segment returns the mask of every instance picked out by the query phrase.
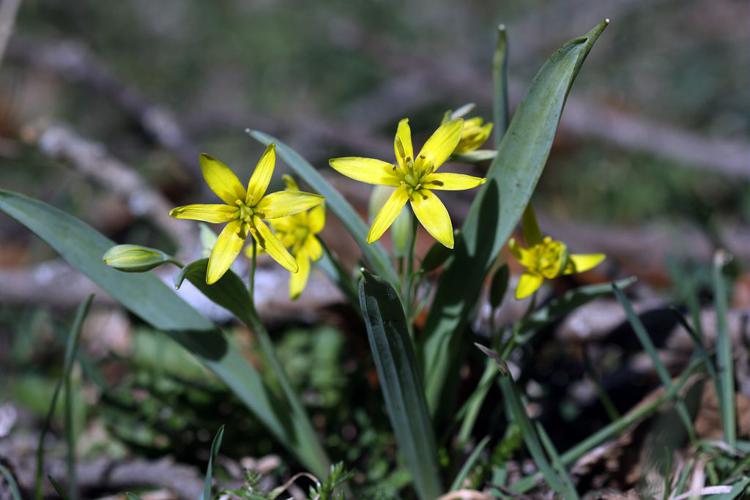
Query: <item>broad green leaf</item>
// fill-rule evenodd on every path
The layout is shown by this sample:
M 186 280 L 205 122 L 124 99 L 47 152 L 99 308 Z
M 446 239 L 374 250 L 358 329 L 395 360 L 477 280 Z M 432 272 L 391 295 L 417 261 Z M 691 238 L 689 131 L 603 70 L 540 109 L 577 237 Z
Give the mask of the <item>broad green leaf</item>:
M 200 500 L 212 500 L 213 496 L 211 495 L 213 479 L 213 467 L 222 444 L 224 432 L 224 424 L 219 429 L 214 437 L 211 446 L 209 459 L 206 472 L 204 479 L 204 487 L 201 495 Z
M 360 304 L 365 322 L 369 341 L 388 413 L 398 446 L 413 477 L 416 489 L 422 499 L 435 499 L 443 492 L 439 475 L 437 450 L 424 396 L 424 392 L 412 347 L 403 307 L 393 287 L 364 270 L 359 289 Z
M 487 175 L 487 181 L 479 191 L 456 241 L 454 258 L 441 277 L 425 328 L 426 340 L 420 351 L 423 366 L 426 370 L 425 379 L 430 410 L 435 413 L 440 402 L 448 404 L 453 400 L 445 385 L 457 371 L 466 340 L 464 332 L 469 316 L 477 301 L 483 281 L 495 258 L 511 234 L 528 203 L 547 160 L 567 95 L 580 67 L 596 40 L 607 25 L 605 20 L 582 37 L 570 41 L 552 55 L 536 75 L 525 98 L 516 111 Z
M 336 215 L 357 243 L 363 255 L 365 260 L 375 273 L 385 279 L 396 288 L 398 288 L 398 278 L 387 254 L 379 243 L 367 244 L 368 228 L 362 219 L 347 200 L 308 162 L 296 151 L 274 137 L 258 131 L 251 131 L 250 134 L 253 138 L 266 145 L 275 142 L 277 153 L 292 170 L 309 185 L 316 192 L 324 197 L 327 208 Z
M 496 270 L 490 283 L 489 294 L 489 300 L 490 306 L 494 309 L 498 308 L 501 304 L 505 296 L 508 286 L 510 275 L 508 264 L 504 264 Z
M 302 432 L 289 421 L 288 406 L 263 381 L 259 373 L 212 323 L 184 301 L 152 274 L 122 273 L 106 266 L 101 257 L 114 243 L 83 222 L 47 204 L 10 191 L 0 190 L 0 209 L 30 229 L 54 248 L 61 256 L 134 314 L 154 327 L 165 332 L 216 374 L 255 415 L 278 440 L 308 468 L 318 474 L 324 474 L 327 469 L 327 458 L 316 451 L 321 448 L 316 435 Z
M 207 269 L 208 259 L 200 259 L 185 266 L 175 278 L 175 287 L 179 289 L 186 278 L 189 281 L 213 302 L 227 309 L 239 319 L 246 323 L 250 298 L 248 290 L 242 280 L 230 269 L 213 285 L 208 285 L 205 278 Z

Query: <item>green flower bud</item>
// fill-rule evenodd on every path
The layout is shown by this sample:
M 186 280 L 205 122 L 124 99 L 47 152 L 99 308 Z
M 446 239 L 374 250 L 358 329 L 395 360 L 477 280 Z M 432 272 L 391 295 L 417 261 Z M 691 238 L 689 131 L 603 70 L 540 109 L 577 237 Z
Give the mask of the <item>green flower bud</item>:
M 159 250 L 143 246 L 128 244 L 112 246 L 103 256 L 103 260 L 106 265 L 125 272 L 143 272 L 148 271 L 166 263 L 175 263 L 174 258 Z

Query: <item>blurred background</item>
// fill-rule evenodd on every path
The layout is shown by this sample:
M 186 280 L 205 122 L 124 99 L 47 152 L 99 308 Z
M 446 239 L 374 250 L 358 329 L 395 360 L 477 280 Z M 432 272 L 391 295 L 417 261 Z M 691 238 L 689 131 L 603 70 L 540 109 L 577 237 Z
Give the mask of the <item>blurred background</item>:
M 0 67 L 0 187 L 33 196 L 78 216 L 118 242 L 142 243 L 193 256 L 199 251 L 196 226 L 170 220 L 164 211 L 178 204 L 210 201 L 198 169 L 198 154 L 205 151 L 227 162 L 245 181 L 262 148 L 245 134 L 246 127 L 273 133 L 325 171 L 329 157 L 351 155 L 390 159 L 397 120 L 408 116 L 418 138 L 425 139 L 446 111 L 474 101 L 475 113 L 491 120 L 491 64 L 498 22 L 507 26 L 510 54 L 511 103 L 518 103 L 537 69 L 556 48 L 608 16 L 612 21 L 586 62 L 572 90 L 549 162 L 534 199 L 544 231 L 568 242 L 574 251 L 603 251 L 609 256 L 603 276 L 638 275 L 644 284 L 643 297 L 675 297 L 671 269 L 701 269 L 719 247 L 737 257 L 735 307 L 750 305 L 750 278 L 741 273 L 750 258 L 750 3 L 743 0 L 594 0 L 351 2 L 148 0 L 28 0 L 21 3 Z M 85 352 L 78 376 L 99 382 L 81 386 L 80 400 L 102 406 L 80 405 L 80 453 L 87 458 L 136 456 L 153 461 L 167 454 L 186 464 L 202 463 L 214 428 L 242 410 L 226 391 L 181 353 L 100 296 L 84 331 Z M 59 369 L 64 332 L 74 308 L 93 287 L 58 260 L 53 251 L 8 217 L 0 216 L 0 458 L 35 444 L 34 423 L 46 410 Z M 319 276 L 298 304 L 286 300 L 286 275 L 269 265 L 260 288 L 268 291 L 260 312 L 274 324 L 292 376 L 316 395 L 309 404 L 327 418 L 321 426 L 351 425 L 349 443 L 327 442 L 345 461 L 370 463 L 368 482 L 388 478 L 387 462 L 372 459 L 394 453 L 390 436 L 376 432 L 364 436 L 360 428 L 387 429 L 387 423 L 370 416 L 383 410 L 344 378 L 363 369 L 367 345 L 345 343 L 351 315 L 337 311 L 338 301 Z M 227 455 L 260 457 L 279 452 L 250 417 L 233 420 L 226 433 L 247 438 L 227 441 Z M 366 216 L 368 188 L 338 177 L 336 183 Z M 334 222 L 326 236 L 353 266 L 358 257 Z M 456 224 L 472 199 L 447 196 Z M 27 439 L 3 440 L 13 426 L 25 428 Z M 15 1 L 1 0 L 0 13 L 4 25 Z M 172 370 L 169 377 L 154 376 L 156 368 Z M 344 417 L 341 400 L 355 408 Z

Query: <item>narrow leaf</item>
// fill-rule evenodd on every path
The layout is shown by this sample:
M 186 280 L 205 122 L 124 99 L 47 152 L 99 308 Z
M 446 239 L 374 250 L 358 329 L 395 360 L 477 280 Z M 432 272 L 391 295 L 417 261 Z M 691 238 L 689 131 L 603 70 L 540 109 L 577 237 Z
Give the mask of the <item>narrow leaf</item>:
M 210 500 L 213 498 L 211 493 L 213 481 L 213 466 L 222 444 L 224 432 L 224 425 L 222 425 L 215 435 L 211 445 L 210 454 L 204 481 L 204 488 L 201 496 L 201 500 Z
M 480 441 L 466 460 L 460 471 L 456 476 L 450 488 L 450 491 L 454 491 L 460 489 L 464 481 L 473 468 L 476 464 L 479 458 L 481 453 L 489 442 L 490 438 L 487 436 Z
M 8 468 L 1 464 L 0 465 L 0 474 L 4 479 L 7 485 L 8 490 L 12 499 L 15 500 L 22 500 L 22 498 L 16 481 L 13 475 Z
M 398 283 L 398 278 L 387 254 L 379 243 L 367 244 L 368 228 L 362 219 L 347 200 L 308 162 L 298 153 L 287 145 L 270 135 L 257 131 L 248 131 L 253 138 L 266 145 L 275 143 L 277 153 L 293 171 L 309 185 L 316 192 L 325 197 L 327 208 L 336 215 L 357 243 L 367 263 L 377 275 L 381 276 L 397 289 Z
M 727 325 L 728 303 L 726 283 L 723 274 L 723 269 L 727 258 L 724 252 L 720 251 L 715 255 L 713 274 L 717 328 L 717 339 L 716 343 L 717 355 L 717 365 L 720 383 L 720 408 L 725 441 L 733 449 L 736 444 L 735 397 L 733 360 L 732 355 L 732 344 Z
M 400 450 L 411 473 L 420 499 L 436 499 L 442 491 L 438 466 L 437 450 L 424 396 L 424 392 L 412 347 L 403 307 L 393 287 L 364 270 L 359 289 L 360 304 L 365 321 L 368 337 L 390 421 Z

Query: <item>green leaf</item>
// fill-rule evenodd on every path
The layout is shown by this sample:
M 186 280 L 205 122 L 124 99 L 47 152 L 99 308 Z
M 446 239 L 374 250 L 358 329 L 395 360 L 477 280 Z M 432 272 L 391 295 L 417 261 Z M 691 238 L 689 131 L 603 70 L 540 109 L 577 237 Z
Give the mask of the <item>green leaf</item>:
M 208 259 L 200 259 L 185 266 L 175 278 L 175 288 L 179 289 L 186 278 L 191 283 L 213 302 L 227 309 L 245 323 L 251 298 L 244 283 L 233 271 L 229 270 L 213 285 L 208 285 L 205 278 L 208 263 Z
M 520 343 L 528 341 L 530 337 L 544 327 L 558 320 L 567 314 L 595 299 L 612 293 L 613 285 L 621 289 L 625 289 L 637 281 L 635 277 L 629 277 L 615 282 L 583 286 L 566 292 L 561 296 L 555 298 L 526 317 L 519 324 L 519 332 L 525 336 Z
M 437 450 L 424 396 L 424 392 L 412 347 L 403 307 L 394 288 L 364 270 L 359 289 L 360 305 L 365 321 L 369 341 L 388 413 L 398 446 L 413 477 L 417 491 L 421 499 L 435 499 L 443 492 L 439 475 Z
M 16 481 L 13 475 L 8 468 L 1 464 L 0 465 L 0 474 L 4 479 L 7 485 L 8 490 L 13 500 L 22 500 L 22 498 Z
M 277 153 L 293 171 L 309 185 L 316 192 L 324 197 L 327 208 L 336 215 L 352 236 L 362 252 L 365 260 L 375 273 L 385 279 L 398 290 L 398 278 L 387 254 L 379 243 L 367 244 L 368 229 L 364 222 L 348 201 L 308 162 L 296 151 L 274 137 L 259 131 L 248 131 L 253 138 L 266 145 L 275 143 Z
M 431 272 L 435 270 L 446 263 L 452 255 L 452 251 L 439 242 L 435 242 L 430 248 L 422 261 L 421 266 L 422 272 L 427 273 Z
M 507 264 L 503 264 L 494 274 L 490 284 L 489 295 L 489 300 L 490 306 L 494 309 L 498 308 L 501 304 L 507 291 L 510 274 L 509 268 Z
M 213 469 L 213 465 L 217 457 L 222 444 L 224 432 L 224 425 L 222 425 L 215 435 L 211 445 L 210 454 L 204 481 L 204 487 L 200 499 L 203 500 L 211 500 L 212 498 Z
M 516 111 L 487 175 L 487 181 L 478 192 L 455 245 L 454 258 L 441 277 L 426 325 L 426 341 L 420 352 L 426 372 L 427 397 L 431 411 L 435 412 L 440 402 L 450 403 L 453 399 L 450 393 L 446 396 L 446 384 L 457 371 L 466 340 L 463 330 L 476 303 L 485 277 L 498 253 L 506 242 L 528 204 L 548 157 L 567 95 L 581 65 L 597 39 L 607 24 L 606 20 L 582 37 L 570 41 L 552 55 L 536 75 L 525 98 Z
M 325 474 L 327 459 L 314 451 L 321 448 L 316 435 L 302 432 L 289 422 L 288 406 L 263 381 L 259 373 L 212 323 L 184 301 L 152 274 L 121 273 L 105 265 L 100 258 L 114 243 L 81 221 L 44 203 L 10 191 L 0 190 L 0 209 L 26 226 L 53 247 L 61 256 L 134 314 L 154 327 L 165 332 L 217 375 L 255 415 L 265 425 L 269 432 L 307 467 L 319 474 Z
M 717 353 L 717 369 L 719 377 L 719 386 L 721 390 L 719 395 L 722 424 L 726 443 L 733 449 L 736 445 L 735 392 L 734 385 L 734 375 L 732 351 L 732 344 L 727 324 L 728 301 L 726 284 L 723 274 L 723 268 L 726 262 L 726 256 L 723 251 L 718 251 L 714 259 L 713 276 L 717 329 L 716 349 Z
M 475 448 L 467 459 L 459 472 L 456 476 L 450 488 L 450 491 L 454 491 L 460 489 L 464 480 L 465 480 L 471 470 L 479 459 L 481 453 L 489 442 L 489 436 L 485 436 Z
M 495 146 L 499 146 L 508 127 L 509 119 L 508 82 L 507 66 L 508 60 L 508 53 L 507 34 L 505 26 L 502 24 L 498 26 L 498 36 L 496 48 L 493 58 L 493 82 L 494 86 L 493 111 L 493 117 L 494 121 L 493 132 Z
M 75 488 L 75 471 L 74 452 L 70 448 L 75 441 L 73 433 L 72 396 L 70 388 L 70 375 L 76 355 L 82 326 L 94 296 L 90 295 L 78 308 L 74 320 L 67 336 L 62 376 L 56 385 L 51 399 L 50 406 L 40 433 L 36 454 L 35 498 L 39 499 L 43 498 L 42 485 L 42 480 L 44 472 L 44 442 L 50 427 L 61 389 L 65 386 L 65 410 L 64 414 L 66 439 L 68 447 L 67 456 L 67 467 L 69 491 L 71 498 L 78 497 Z

